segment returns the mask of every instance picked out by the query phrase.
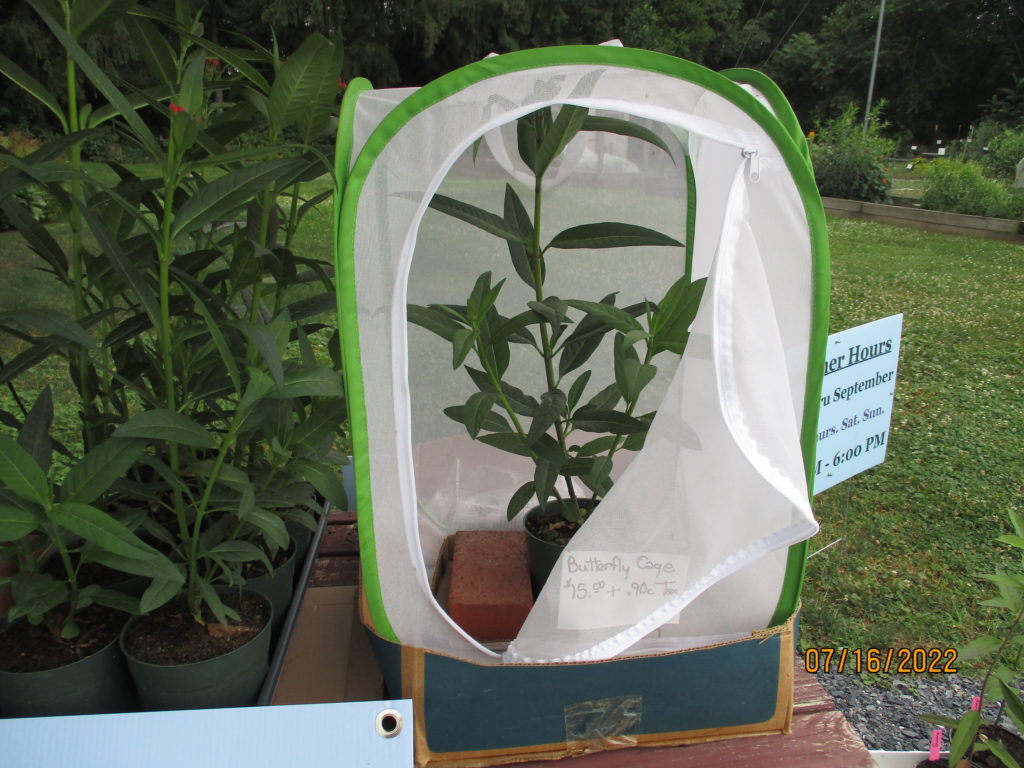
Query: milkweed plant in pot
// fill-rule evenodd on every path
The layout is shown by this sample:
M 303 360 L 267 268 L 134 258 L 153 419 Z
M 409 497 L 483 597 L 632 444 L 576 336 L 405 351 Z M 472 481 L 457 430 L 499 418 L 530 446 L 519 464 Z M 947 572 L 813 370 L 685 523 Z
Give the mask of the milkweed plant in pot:
M 999 594 L 980 603 L 1003 611 L 1005 618 L 996 632 L 975 639 L 959 650 L 960 660 L 987 660 L 976 706 L 968 710 L 959 720 L 933 715 L 922 716 L 928 722 L 951 728 L 953 733 L 948 760 L 922 762 L 920 766 L 942 768 L 969 768 L 984 758 L 986 765 L 999 765 L 1014 768 L 1024 765 L 1024 739 L 999 725 L 1003 717 L 1008 716 L 1019 733 L 1024 733 L 1024 701 L 1020 693 L 1020 675 L 1024 658 L 1024 635 L 1021 631 L 1024 623 L 1024 568 L 1020 572 L 988 574 L 982 577 L 995 585 Z M 1009 516 L 1014 532 L 998 537 L 998 541 L 1021 551 L 1021 563 L 1024 567 L 1024 519 L 1011 510 Z M 996 716 L 991 720 L 983 719 L 985 701 L 997 702 Z
M 50 388 L 45 388 L 31 408 L 16 439 L 0 434 L 0 542 L 0 562 L 12 562 L 17 566 L 12 575 L 0 577 L 0 586 L 10 586 L 13 603 L 7 615 L 7 626 L 0 631 L 0 713 L 9 716 L 51 715 L 117 711 L 134 706 L 134 693 L 116 646 L 117 637 L 131 614 L 139 612 L 139 599 L 87 578 L 85 572 L 92 565 L 180 585 L 184 581 L 175 563 L 132 531 L 132 517 L 137 521 L 137 510 L 115 514 L 114 487 L 140 456 L 146 444 L 141 440 L 107 439 L 72 464 L 60 483 L 54 481 L 53 443 L 48 433 L 54 413 Z
M 656 133 L 635 122 L 590 114 L 587 108 L 564 104 L 556 111 L 545 107 L 516 121 L 519 156 L 533 174 L 532 196 L 524 200 L 511 183 L 505 185 L 504 208 L 500 214 L 437 193 L 430 204 L 431 208 L 498 237 L 507 248 L 516 277 L 528 286 L 532 297 L 515 315 L 499 312 L 505 279 L 494 282 L 490 271 L 478 275 L 465 304 L 408 305 L 408 320 L 451 342 L 453 369 L 463 368 L 477 389 L 465 402 L 446 408 L 445 414 L 464 425 L 471 438 L 532 461 L 534 475 L 513 493 L 506 506 L 509 521 L 531 506 L 526 515 L 535 585 L 542 583 L 564 545 L 613 486 L 613 464 L 622 451 L 639 451 L 655 413 L 638 413 L 642 393 L 657 373 L 655 358 L 665 352 L 683 355 L 706 280 L 681 276 L 658 301 L 646 300 L 620 308 L 615 292 L 596 300 L 559 296 L 546 281 L 550 259 L 586 258 L 582 250 L 653 246 L 683 249 L 683 243 L 655 230 L 633 224 L 608 221 L 572 226 L 544 242 L 542 235 L 544 176 L 572 139 L 581 131 L 608 131 L 651 143 L 671 156 L 669 148 Z M 517 381 L 523 371 L 510 369 L 512 344 L 523 346 L 539 359 L 542 377 L 534 381 Z M 612 364 L 602 371 L 592 363 L 596 351 L 610 336 Z M 585 390 L 597 392 L 584 400 Z
M 55 149 L 45 147 L 13 166 L 16 176 L 0 176 L 0 197 L 23 180 L 54 184 L 83 231 L 74 243 L 83 253 L 71 259 L 14 204 L 15 220 L 51 270 L 71 288 L 84 287 L 74 317 L 48 318 L 49 337 L 21 334 L 31 347 L 3 367 L 5 381 L 53 353 L 66 355 L 83 405 L 86 452 L 98 445 L 132 446 L 137 453 L 117 488 L 146 513 L 134 521 L 136 533 L 166 553 L 175 570 L 154 579 L 141 595 L 139 606 L 153 630 L 159 615 L 199 637 L 203 650 L 185 651 L 182 636 L 166 637 L 147 662 L 197 660 L 263 634 L 271 611 L 257 606 L 257 616 L 245 618 L 239 608 L 262 602 L 241 597 L 240 589 L 252 567 L 273 572 L 276 557 L 290 546 L 287 522 L 314 528 L 317 495 L 340 506 L 346 505 L 336 445 L 344 429 L 345 411 L 337 354 L 322 362 L 311 341 L 331 330 L 320 318 L 334 306 L 333 274 L 319 261 L 294 252 L 293 237 L 304 215 L 329 196 L 330 190 L 303 197 L 303 185 L 329 172 L 331 164 L 313 143 L 328 126 L 339 95 L 340 48 L 315 32 L 284 61 L 283 53 L 250 43 L 250 50 L 221 47 L 203 38 L 202 16 L 178 1 L 174 19 L 142 9 L 114 14 L 129 26 L 159 85 L 147 92 L 115 85 L 67 30 L 42 3 L 33 4 L 74 65 L 107 101 L 118 131 L 147 154 L 155 175 L 144 178 L 113 162 L 117 182 L 102 183 L 84 167 L 56 162 Z M 55 110 L 59 101 L 13 63 L 2 59 L 0 69 Z M 269 145 L 230 150 L 232 138 L 265 122 Z M 152 701 L 153 706 L 214 706 L 248 701 L 186 696 Z M 124 632 L 129 655 L 147 625 L 136 622 Z M 11 326 L 39 324 L 41 312 L 9 317 Z M 62 147 L 82 139 L 81 129 L 58 141 Z M 72 18 L 86 3 L 61 6 Z M 247 664 L 261 679 L 264 660 Z M 135 110 L 144 107 L 157 116 L 144 121 Z M 99 247 L 97 254 L 84 249 L 90 237 Z

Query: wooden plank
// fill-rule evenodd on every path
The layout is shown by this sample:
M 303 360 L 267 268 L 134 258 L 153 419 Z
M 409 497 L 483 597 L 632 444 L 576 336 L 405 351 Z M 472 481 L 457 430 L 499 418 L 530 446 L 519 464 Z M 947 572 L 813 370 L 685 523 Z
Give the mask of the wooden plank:
M 834 702 L 815 677 L 804 670 L 802 660 L 798 659 L 795 666 L 794 675 L 794 715 L 808 714 L 825 711 L 835 710 Z
M 356 527 L 350 524 L 329 524 L 326 529 L 318 552 L 319 556 L 342 555 L 357 555 L 359 551 L 358 533 Z
M 855 219 L 874 221 L 892 225 L 948 234 L 975 236 L 1001 240 L 1018 244 L 1024 244 L 1021 221 L 962 214 L 902 206 L 879 204 L 825 197 L 822 202 L 827 213 Z
M 318 559 L 310 579 L 309 586 L 314 587 L 341 586 L 358 584 L 359 572 L 359 561 L 357 556 L 333 556 Z
M 329 513 L 328 518 L 329 524 L 355 524 L 357 521 L 357 513 L 353 510 L 333 510 Z
M 556 763 L 537 761 L 518 764 L 519 768 L 552 768 L 555 764 L 579 768 L 874 768 L 874 763 L 870 754 L 838 710 L 808 714 L 795 717 L 792 734 L 745 737 L 678 747 L 636 748 L 600 752 L 571 759 L 571 763 Z

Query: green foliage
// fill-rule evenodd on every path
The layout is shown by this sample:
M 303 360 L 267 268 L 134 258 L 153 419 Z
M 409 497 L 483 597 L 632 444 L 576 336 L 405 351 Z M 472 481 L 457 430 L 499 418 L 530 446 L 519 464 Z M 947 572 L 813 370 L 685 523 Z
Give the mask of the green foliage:
M 921 143 L 953 138 L 987 109 L 981 103 L 1012 81 L 1012 73 L 1019 71 L 1019 56 L 1016 47 L 1024 28 L 1024 18 L 1006 5 L 985 0 L 904 0 L 886 4 L 875 84 L 875 97 L 889 100 L 888 121 Z M 803 11 L 804 3 L 780 0 L 764 4 L 765 9 L 775 6 L 779 17 L 772 26 L 769 42 L 744 64 L 763 70 L 781 85 L 804 124 L 812 124 L 839 113 L 848 102 L 863 103 L 871 71 L 880 6 L 879 0 L 833 0 L 815 5 L 815 12 Z
M 623 37 L 630 46 L 654 50 L 700 62 L 720 59 L 723 49 L 733 43 L 739 36 L 739 20 L 742 3 L 737 0 L 641 0 L 631 5 L 623 31 Z
M 988 151 L 983 158 L 983 164 L 988 175 L 1000 180 L 1012 183 L 1016 178 L 1017 165 L 1024 159 L 1024 128 L 1012 129 L 1007 128 L 994 136 L 988 142 Z
M 465 305 L 408 306 L 408 320 L 452 343 L 452 368 L 464 368 L 479 390 L 464 403 L 445 408 L 445 414 L 464 425 L 472 439 L 534 460 L 534 478 L 515 491 L 507 507 L 508 519 L 514 518 L 534 496 L 541 507 L 556 499 L 567 521 L 580 524 L 613 483 L 610 476 L 616 452 L 641 448 L 654 413 L 634 414 L 642 392 L 657 373 L 653 358 L 664 350 L 682 355 L 706 280 L 679 278 L 657 304 L 650 300 L 620 309 L 613 293 L 598 302 L 559 298 L 546 292 L 546 255 L 550 249 L 595 249 L 652 246 L 682 247 L 682 243 L 658 232 L 628 223 L 602 222 L 571 227 L 542 245 L 539 223 L 543 210 L 542 183 L 544 173 L 580 130 L 612 131 L 650 142 L 668 153 L 668 147 L 650 130 L 622 121 L 590 116 L 585 108 L 563 104 L 556 115 L 547 107 L 517 120 L 518 153 L 535 178 L 533 199 L 527 207 L 511 185 L 506 183 L 503 213 L 495 214 L 468 203 L 435 194 L 430 207 L 504 240 L 516 275 L 533 290 L 534 299 L 511 318 L 498 313 L 497 305 L 505 280 L 493 283 L 490 271 L 479 275 Z M 530 382 L 523 388 L 511 382 L 511 344 L 531 347 L 543 364 L 543 380 Z M 607 336 L 613 344 L 612 371 L 584 368 Z M 603 377 L 609 383 L 587 402 L 580 402 L 588 382 Z M 590 500 L 577 497 L 574 479 L 590 490 Z M 566 480 L 567 497 L 554 487 L 560 476 Z
M 1024 127 L 1024 77 L 1014 75 L 1012 83 L 1008 86 L 999 86 L 983 109 L 986 119 L 1005 125 L 1013 129 Z
M 125 164 L 132 163 L 145 163 L 148 158 L 129 140 L 117 131 L 113 125 L 109 122 L 97 127 L 82 143 L 82 156 L 84 160 L 96 162 Z
M 1017 218 L 1022 216 L 1024 199 L 1003 183 L 985 176 L 982 164 L 972 161 L 961 161 L 954 159 L 938 158 L 924 166 L 925 188 L 921 204 L 926 208 L 966 214 L 1007 218 Z
M 992 609 L 977 604 L 988 589 L 976 574 L 1015 568 L 1017 558 L 1004 547 L 984 544 L 1004 532 L 1008 509 L 1024 515 L 1017 426 L 1024 418 L 1024 387 L 1015 346 L 1020 326 L 1011 319 L 1024 303 L 1024 271 L 1020 269 L 1021 247 L 991 239 L 944 235 L 847 219 L 830 218 L 829 235 L 832 264 L 831 330 L 837 331 L 900 312 L 904 313 L 904 330 L 886 462 L 815 497 L 815 513 L 822 531 L 811 544 L 811 552 L 842 538 L 842 542 L 808 560 L 800 640 L 816 647 L 880 648 L 901 647 L 948 648 L 992 629 Z M 973 674 L 970 661 L 958 665 L 962 674 Z
M 9 585 L 14 603 L 7 617 L 11 620 L 25 616 L 33 625 L 46 622 L 54 634 L 70 640 L 79 635 L 76 613 L 94 603 L 126 611 L 138 612 L 138 600 L 97 585 L 81 585 L 77 574 L 88 563 L 114 564 L 124 572 L 179 584 L 184 582 L 182 570 L 163 554 L 139 538 L 124 521 L 94 505 L 97 500 L 109 496 L 113 487 L 140 457 L 145 444 L 138 440 L 108 440 L 72 465 L 61 487 L 51 480 L 53 442 L 48 432 L 53 418 L 52 397 L 47 387 L 35 402 L 16 438 L 0 435 L 0 540 L 7 542 L 0 549 L 0 561 L 15 560 L 18 569 L 12 576 L 0 577 L 0 586 Z M 43 568 L 46 555 L 54 555 L 63 569 L 63 577 Z
M 891 202 L 891 180 L 884 160 L 892 155 L 894 149 L 893 142 L 883 137 L 884 124 L 878 120 L 882 105 L 873 110 L 867 134 L 865 134 L 855 105 L 849 104 L 840 117 L 821 126 L 810 142 L 810 153 L 817 185 L 823 196 L 882 203 Z
M 36 220 L 49 221 L 58 215 L 58 205 L 52 196 L 48 194 L 44 188 L 38 185 L 27 185 L 14 192 L 14 197 Z M 17 130 L 12 130 L 6 133 L 0 133 L 0 170 L 5 166 L 3 159 L 4 154 L 9 153 L 16 158 L 25 158 L 42 146 L 42 141 Z M 0 230 L 7 230 L 14 227 L 4 211 L 0 208 Z
M 1006 768 L 1020 768 L 998 741 L 990 740 L 975 742 L 981 722 L 981 710 L 985 699 L 1000 701 L 1000 705 L 995 722 L 997 726 L 1003 714 L 1007 714 L 1018 729 L 1024 729 L 1024 700 L 1019 691 L 1018 681 L 1024 660 L 1024 635 L 1020 634 L 1024 617 L 1024 552 L 1019 552 L 1020 566 L 1015 573 L 988 574 L 982 577 L 996 586 L 999 595 L 986 600 L 981 604 L 1001 610 L 1006 617 L 995 633 L 978 637 L 959 650 L 959 657 L 965 661 L 985 659 L 986 665 L 981 687 L 981 706 L 966 712 L 954 726 L 955 730 L 948 763 L 957 766 L 961 758 L 971 758 L 975 751 L 990 750 Z M 1017 550 L 1024 550 L 1024 519 L 1012 511 L 1008 514 L 1015 533 L 1000 536 L 997 540 Z
M 346 505 L 335 446 L 346 416 L 338 366 L 321 363 L 310 342 L 327 327 L 320 319 L 335 306 L 332 273 L 319 261 L 294 250 L 293 241 L 304 216 L 329 195 L 332 185 L 319 183 L 312 196 L 303 192 L 331 171 L 331 161 L 314 147 L 337 104 L 341 56 L 338 46 L 314 32 L 284 66 L 275 50 L 224 48 L 204 38 L 201 18 L 180 1 L 173 19 L 115 0 L 60 5 L 30 0 L 40 20 L 67 52 L 69 93 L 59 97 L 13 61 L 0 57 L 0 72 L 52 111 L 65 132 L 0 172 L 0 201 L 40 263 L 73 297 L 70 315 L 23 306 L 0 316 L 0 330 L 22 342 L 19 354 L 0 363 L 0 382 L 10 387 L 20 412 L 0 411 L 0 421 L 24 434 L 38 435 L 37 419 L 16 393 L 19 380 L 58 357 L 66 360 L 81 411 L 83 455 L 73 455 L 58 513 L 62 526 L 92 545 L 88 533 L 118 505 L 150 510 L 131 519 L 131 530 L 161 545 L 175 567 L 158 573 L 140 601 L 145 612 L 183 592 L 197 621 L 205 603 L 222 623 L 234 617 L 212 588 L 215 583 L 242 584 L 241 566 L 255 559 L 270 568 L 269 557 L 289 543 L 286 522 L 314 525 L 309 510 L 316 492 L 340 507 Z M 126 22 L 144 46 L 155 86 L 145 92 L 125 86 L 98 66 L 79 39 L 117 21 Z M 147 160 L 144 173 L 110 160 L 104 165 L 82 163 L 83 144 L 108 124 Z M 70 242 L 58 241 L 14 196 L 32 184 L 42 185 L 61 202 Z M 106 455 L 116 453 L 119 479 L 101 505 L 84 512 L 95 484 L 77 468 L 103 466 Z M 0 492 L 19 496 L 49 510 L 43 492 L 7 474 L 0 478 Z M 236 136 L 266 131 L 268 142 L 245 149 L 227 149 Z M 113 550 L 97 560 L 132 573 L 127 551 Z M 83 103 L 79 78 L 103 98 L 100 105 Z M 14 590 L 15 603 L 25 606 L 26 592 Z

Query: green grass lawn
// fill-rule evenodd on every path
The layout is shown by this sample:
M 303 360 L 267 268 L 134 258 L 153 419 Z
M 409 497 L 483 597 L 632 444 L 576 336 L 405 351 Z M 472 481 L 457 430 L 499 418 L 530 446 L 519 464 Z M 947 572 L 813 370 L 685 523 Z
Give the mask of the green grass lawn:
M 927 233 L 835 218 L 829 222 L 833 269 L 832 332 L 900 312 L 904 313 L 904 331 L 887 462 L 816 496 L 815 510 L 823 529 L 811 546 L 811 552 L 841 537 L 844 541 L 810 561 L 804 595 L 804 644 L 846 646 L 943 646 L 962 643 L 983 631 L 992 614 L 977 604 L 995 590 L 978 576 L 1015 565 L 1007 547 L 992 542 L 996 536 L 1010 532 L 1007 510 L 1024 511 L 1024 475 L 1022 471 L 1024 370 L 1021 353 L 1024 305 L 1024 249 L 996 241 Z
M 1016 565 L 1007 549 L 992 540 L 1009 529 L 1007 510 L 1024 511 L 1024 478 L 1021 455 L 1024 444 L 1024 366 L 1020 347 L 1024 321 L 1024 249 L 996 241 L 934 234 L 836 218 L 829 221 L 833 263 L 832 332 L 900 312 L 904 314 L 904 334 L 887 462 L 815 497 L 815 509 L 823 530 L 811 544 L 811 552 L 841 537 L 843 541 L 810 561 L 804 595 L 803 644 L 823 646 L 942 646 L 960 644 L 980 633 L 990 620 L 989 610 L 977 604 L 993 592 L 980 575 Z M 27 306 L 66 308 L 67 299 L 54 279 L 34 269 L 37 261 L 14 233 L 0 233 L 0 311 Z M 302 253 L 330 260 L 330 203 L 325 203 L 310 218 L 296 246 Z M 48 382 L 56 386 L 66 433 L 74 433 L 73 397 L 66 370 L 56 362 L 25 385 L 27 394 Z M 12 410 L 10 392 L 0 390 L 0 408 Z M 0 354 L 7 357 L 15 351 L 8 340 L 0 340 Z

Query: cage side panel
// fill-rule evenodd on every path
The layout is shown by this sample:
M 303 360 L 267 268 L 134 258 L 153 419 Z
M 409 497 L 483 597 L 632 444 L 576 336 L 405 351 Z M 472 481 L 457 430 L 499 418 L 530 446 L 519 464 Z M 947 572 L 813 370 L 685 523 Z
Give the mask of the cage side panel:
M 377 557 L 394 557 L 395 567 L 386 571 L 408 571 L 409 559 L 417 569 L 424 556 L 419 546 L 418 522 L 404 519 L 396 525 L 393 518 L 400 514 L 410 515 L 414 495 L 410 477 L 403 478 L 400 464 L 411 463 L 411 446 L 400 447 L 401 461 L 380 457 L 392 450 L 396 434 L 401 442 L 404 429 L 396 429 L 408 415 L 401 413 L 407 393 L 400 381 L 405 358 L 401 345 L 406 340 L 391 336 L 397 325 L 395 307 L 404 304 L 404 296 L 395 294 L 388 286 L 402 285 L 401 266 L 390 261 L 397 254 L 404 256 L 415 243 L 415 223 L 434 178 L 411 180 L 398 158 L 417 156 L 429 167 L 439 157 L 442 166 L 451 154 L 433 153 L 434 144 L 442 145 L 452 129 L 435 129 L 408 143 L 406 153 L 399 152 L 388 163 L 382 155 L 385 145 L 441 94 L 435 91 L 416 102 L 416 95 L 396 107 L 385 121 L 389 126 L 379 134 L 377 147 L 372 138 L 359 162 L 369 164 L 376 158 L 385 168 L 367 167 L 362 170 L 370 184 L 365 186 L 357 222 L 353 212 L 351 223 L 361 230 L 356 236 L 360 253 L 365 245 L 368 264 L 360 267 L 358 298 L 360 313 L 358 330 L 364 339 L 360 357 L 368 370 L 371 357 L 374 378 L 383 371 L 383 378 L 367 379 L 366 390 L 386 402 L 368 405 L 367 416 L 370 423 L 381 426 L 380 437 L 365 436 L 364 447 L 373 459 L 374 475 L 368 478 L 374 487 L 375 527 L 388 517 L 386 536 L 375 536 Z M 610 66 L 615 60 L 605 52 L 592 56 L 589 49 L 571 49 L 552 55 L 511 57 L 502 63 L 511 67 L 526 67 L 528 63 L 588 61 Z M 450 634 L 431 607 L 426 613 L 413 609 L 409 615 L 410 631 L 416 633 L 422 625 L 430 636 Z M 391 589 L 395 594 L 419 592 L 426 588 L 425 572 L 396 574 Z M 662 68 L 663 57 L 638 55 L 628 61 Z M 464 71 L 447 85 L 465 89 L 474 83 L 473 78 Z M 494 64 L 481 70 L 481 78 L 495 74 Z M 370 178 L 376 172 L 390 175 L 386 182 Z M 382 497 L 389 500 L 386 512 L 377 503 Z M 419 601 L 423 599 L 406 595 L 398 600 Z M 494 84 L 496 91 L 506 96 L 507 89 Z M 456 640 L 452 646 L 465 650 L 462 643 Z M 743 102 L 743 97 L 730 93 L 730 97 Z M 635 90 L 635 72 L 629 77 Z

